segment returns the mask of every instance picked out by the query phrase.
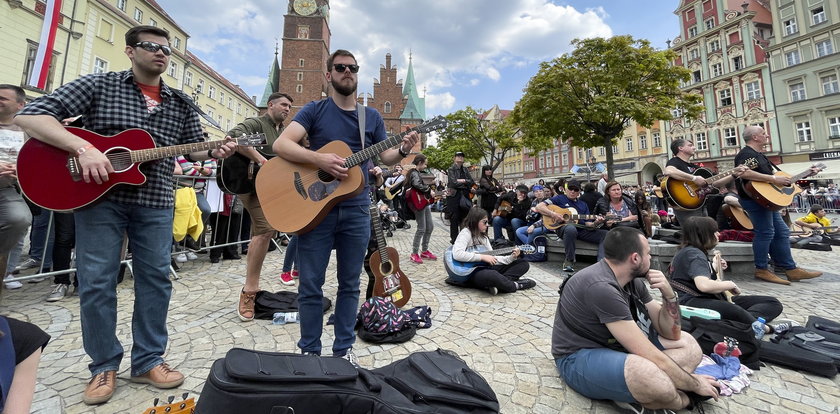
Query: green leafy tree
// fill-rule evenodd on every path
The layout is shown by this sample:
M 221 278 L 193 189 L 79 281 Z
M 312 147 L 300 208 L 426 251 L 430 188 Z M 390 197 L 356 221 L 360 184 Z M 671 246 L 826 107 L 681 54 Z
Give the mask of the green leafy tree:
M 457 111 L 446 116 L 449 122 L 448 126 L 439 133 L 436 148 L 428 148 L 424 150 L 433 168 L 444 169 L 448 168 L 452 163 L 453 154 L 458 151 L 464 152 L 465 159 L 473 163 L 487 163 L 495 170 L 503 161 L 505 157 L 515 151 L 521 150 L 523 143 L 518 137 L 517 129 L 507 118 L 500 120 L 485 120 L 482 115 L 484 111 L 469 107 Z
M 608 39 L 596 38 L 572 41 L 573 51 L 549 62 L 541 62 L 539 71 L 529 82 L 522 98 L 517 104 L 511 117 L 530 141 L 541 145 L 530 146 L 534 150 L 546 149 L 554 139 L 560 139 L 582 148 L 605 147 L 609 175 L 613 178 L 613 159 L 612 146 L 630 121 L 634 120 L 642 126 L 649 127 L 657 120 L 672 119 L 672 109 L 680 108 L 687 117 L 694 118 L 702 111 L 701 96 L 681 91 L 680 83 L 689 80 L 690 72 L 685 68 L 672 65 L 677 55 L 671 50 L 655 50 L 647 40 L 638 40 L 628 36 L 615 36 Z

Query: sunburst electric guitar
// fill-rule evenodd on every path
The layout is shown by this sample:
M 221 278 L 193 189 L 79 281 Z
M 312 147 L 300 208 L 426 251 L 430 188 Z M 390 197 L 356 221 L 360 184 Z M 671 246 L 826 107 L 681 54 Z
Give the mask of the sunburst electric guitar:
M 369 259 L 370 267 L 374 275 L 374 284 L 373 295 L 390 299 L 399 309 L 406 304 L 410 298 L 412 289 L 409 279 L 399 267 L 399 256 L 396 250 L 392 247 L 387 246 L 386 240 L 378 207 L 373 201 L 370 206 L 370 215 L 376 241 L 377 249 Z
M 414 131 L 425 133 L 446 127 L 447 121 L 442 116 L 438 116 L 414 128 L 399 135 L 394 135 L 381 142 L 353 154 L 346 143 L 336 140 L 325 145 L 316 152 L 326 154 L 335 154 L 346 159 L 344 167 L 348 168 L 348 176 L 341 180 L 320 169 L 316 165 L 291 162 L 279 156 L 271 159 L 263 165 L 256 181 L 257 193 L 265 216 L 274 229 L 288 233 L 303 234 L 315 228 L 338 202 L 363 192 L 365 180 L 360 164 L 387 149 L 394 147 L 400 143 L 405 135 Z

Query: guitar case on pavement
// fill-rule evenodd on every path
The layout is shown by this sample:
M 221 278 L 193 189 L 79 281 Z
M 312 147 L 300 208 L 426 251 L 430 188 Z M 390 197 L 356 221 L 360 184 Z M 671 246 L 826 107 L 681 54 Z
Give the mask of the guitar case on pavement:
M 289 412 L 327 414 L 353 413 L 396 414 L 412 414 L 499 413 L 499 405 L 495 394 L 486 381 L 451 352 L 441 350 L 415 353 L 404 359 L 378 369 L 370 370 L 355 367 L 348 361 L 339 357 L 322 357 L 289 353 L 266 352 L 234 348 L 229 351 L 225 357 L 214 362 L 196 407 L 196 413 L 237 414 L 244 412 L 256 414 L 269 414 Z
M 788 331 L 781 335 L 777 335 L 768 342 L 762 341 L 761 359 L 762 361 L 787 367 L 799 371 L 803 371 L 830 378 L 836 376 L 840 367 L 840 334 L 831 331 L 840 328 L 840 324 L 827 319 L 811 316 L 806 327 L 794 326 Z

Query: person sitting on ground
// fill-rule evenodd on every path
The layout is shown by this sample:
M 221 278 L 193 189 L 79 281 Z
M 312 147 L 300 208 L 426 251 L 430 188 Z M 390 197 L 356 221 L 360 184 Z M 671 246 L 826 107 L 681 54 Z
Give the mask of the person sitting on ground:
M 507 229 L 509 233 L 509 240 L 515 243 L 516 239 L 513 235 L 516 229 L 523 226 L 526 222 L 526 216 L 530 210 L 531 206 L 531 200 L 527 197 L 528 190 L 527 186 L 522 185 L 518 185 L 514 192 L 509 192 L 502 195 L 497 201 L 492 214 L 492 224 L 494 232 L 494 242 L 504 239 L 503 229 Z
M 0 315 L 0 412 L 7 414 L 21 414 L 30 413 L 36 382 L 36 374 L 41 355 L 51 337 L 36 325 Z
M 720 385 L 710 376 L 692 374 L 701 360 L 702 352 L 692 335 L 682 334 L 679 306 L 676 296 L 663 273 L 650 267 L 650 245 L 638 228 L 616 227 L 609 232 L 604 241 L 605 258 L 567 278 L 561 287 L 552 333 L 552 355 L 560 375 L 569 387 L 589 398 L 615 401 L 617 405 L 640 412 L 645 408 L 678 410 L 686 407 L 699 396 L 718 398 Z M 660 290 L 663 299 L 661 303 L 652 299 L 645 281 L 654 289 Z
M 760 316 L 766 320 L 765 333 L 779 333 L 790 329 L 790 323 L 785 322 L 771 326 L 769 323 L 778 317 L 783 312 L 783 305 L 773 296 L 742 295 L 739 287 L 732 280 L 719 280 L 717 275 L 720 270 L 708 259 L 708 252 L 718 244 L 718 231 L 716 221 L 710 217 L 689 217 L 682 227 L 682 243 L 670 266 L 670 274 L 672 287 L 679 292 L 679 303 L 683 305 L 719 311 L 721 319 L 732 320 L 751 325 Z M 727 263 L 723 259 L 719 262 L 724 271 L 727 267 Z M 725 296 L 726 291 L 733 295 L 730 303 Z
M 476 269 L 465 282 L 458 282 L 448 278 L 447 283 L 458 285 L 463 285 L 487 290 L 493 295 L 500 293 L 509 293 L 532 288 L 536 285 L 535 281 L 525 278 L 520 278 L 529 270 L 530 264 L 520 257 L 521 253 L 518 248 L 514 248 L 512 254 L 505 256 L 494 256 L 480 253 L 480 251 L 488 251 L 492 249 L 488 235 L 489 223 L 487 212 L 479 207 L 472 207 L 462 223 L 462 227 L 452 247 L 452 256 L 454 260 L 461 262 L 482 262 L 487 265 Z
M 823 206 L 818 204 L 811 205 L 809 214 L 795 221 L 795 224 L 806 231 L 810 231 L 813 233 L 800 238 L 795 242 L 795 246 L 800 248 L 812 242 L 818 243 L 823 241 L 823 234 L 833 233 L 835 229 L 823 229 L 831 226 L 831 221 L 826 218 L 826 212 Z

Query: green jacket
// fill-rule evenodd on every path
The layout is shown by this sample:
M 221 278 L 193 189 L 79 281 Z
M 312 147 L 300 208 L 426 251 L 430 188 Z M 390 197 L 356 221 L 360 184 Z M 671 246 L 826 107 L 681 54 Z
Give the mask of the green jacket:
M 272 157 L 276 155 L 272 149 L 273 143 L 277 140 L 282 130 L 282 126 L 278 131 L 273 121 L 267 114 L 260 117 L 247 118 L 238 124 L 226 134 L 229 136 L 236 138 L 246 134 L 265 133 L 266 139 L 266 144 L 261 146 L 253 147 L 267 157 Z

